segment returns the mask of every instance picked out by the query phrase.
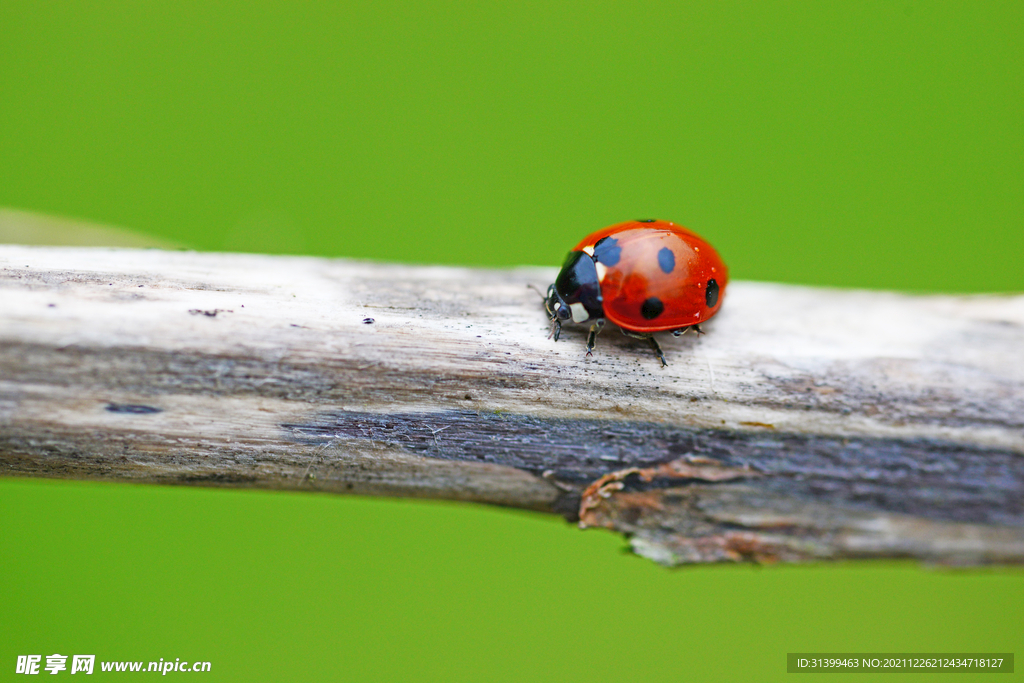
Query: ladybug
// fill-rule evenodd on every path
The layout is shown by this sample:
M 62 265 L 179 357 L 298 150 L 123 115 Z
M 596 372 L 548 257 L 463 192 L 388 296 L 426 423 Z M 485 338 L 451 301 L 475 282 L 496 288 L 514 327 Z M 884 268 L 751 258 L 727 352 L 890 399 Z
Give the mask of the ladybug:
M 544 302 L 552 324 L 550 336 L 557 342 L 563 323 L 590 324 L 586 354 L 591 357 L 597 336 L 607 320 L 618 326 L 625 335 L 646 340 L 666 367 L 664 353 L 654 336 L 655 332 L 670 331 L 677 337 L 691 329 L 702 334 L 699 325 L 717 313 L 722 303 L 728 278 L 727 268 L 715 249 L 696 233 L 667 221 L 644 219 L 612 225 L 587 236 L 568 254 L 554 283 L 549 286 Z

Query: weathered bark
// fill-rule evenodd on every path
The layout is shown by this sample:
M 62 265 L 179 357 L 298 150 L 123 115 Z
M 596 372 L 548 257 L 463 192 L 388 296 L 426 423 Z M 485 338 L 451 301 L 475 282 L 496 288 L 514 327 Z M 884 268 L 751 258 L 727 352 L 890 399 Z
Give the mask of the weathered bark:
M 643 343 L 605 329 L 593 358 L 585 358 L 582 330 L 551 342 L 540 300 L 526 285 L 546 286 L 555 274 L 549 269 L 496 270 L 388 265 L 308 258 L 131 250 L 2 246 L 0 250 L 0 474 L 326 491 L 470 500 L 553 512 L 628 533 L 635 551 L 667 564 L 729 560 L 797 560 L 905 556 L 949 564 L 1024 561 L 1024 296 L 921 296 L 738 282 L 729 285 L 723 312 L 706 326 L 707 335 L 662 340 L 670 365 L 664 369 Z

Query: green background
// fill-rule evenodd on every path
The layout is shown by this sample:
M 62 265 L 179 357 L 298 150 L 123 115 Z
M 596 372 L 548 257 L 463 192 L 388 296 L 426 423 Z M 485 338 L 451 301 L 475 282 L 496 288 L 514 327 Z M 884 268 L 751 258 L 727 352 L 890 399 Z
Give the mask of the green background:
M 559 3 L 364 2 L 76 3 L 0 1 L 0 205 L 124 226 L 190 247 L 461 264 L 555 264 L 583 234 L 611 223 L 649 215 L 686 224 L 717 244 L 735 278 L 926 291 L 1024 291 L 1024 2 Z M 622 552 L 622 539 L 541 516 L 472 506 L 289 494 L 0 480 L 0 677 L 13 673 L 16 654 L 95 653 L 100 660 L 201 659 L 213 662 L 209 680 L 595 681 L 608 680 L 783 680 L 787 651 L 1014 651 L 1024 640 L 1024 574 L 1017 570 L 934 571 L 903 563 L 797 567 L 706 567 L 669 571 Z

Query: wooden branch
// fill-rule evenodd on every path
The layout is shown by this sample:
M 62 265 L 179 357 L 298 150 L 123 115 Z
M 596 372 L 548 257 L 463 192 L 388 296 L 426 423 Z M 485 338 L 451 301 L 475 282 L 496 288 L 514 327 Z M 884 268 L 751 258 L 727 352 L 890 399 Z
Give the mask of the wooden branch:
M 606 329 L 593 358 L 584 358 L 584 334 L 567 330 L 561 342 L 550 341 L 540 299 L 526 285 L 547 286 L 552 269 L 493 270 L 375 264 L 308 258 L 134 250 L 2 246 L 0 250 L 0 474 L 307 490 L 468 500 L 561 513 L 582 523 L 626 532 L 636 552 L 666 564 L 748 559 L 785 561 L 906 556 L 942 563 L 1024 562 L 1024 296 L 921 296 L 736 282 L 705 336 L 663 340 L 670 367 L 662 368 L 644 344 Z

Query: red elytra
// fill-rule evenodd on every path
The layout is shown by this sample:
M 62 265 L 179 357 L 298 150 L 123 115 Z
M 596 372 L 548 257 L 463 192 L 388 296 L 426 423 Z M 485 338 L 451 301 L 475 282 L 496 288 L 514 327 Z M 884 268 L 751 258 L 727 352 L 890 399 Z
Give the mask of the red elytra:
M 728 278 L 728 270 L 718 253 L 708 242 L 694 232 L 670 222 L 656 221 L 630 221 L 607 227 L 586 237 L 573 250 L 584 251 L 606 237 L 614 237 L 622 251 L 617 262 L 606 266 L 607 270 L 597 268 L 605 315 L 608 320 L 625 329 L 641 332 L 655 332 L 673 330 L 704 322 L 712 317 L 721 307 Z M 650 319 L 644 316 L 641 310 L 643 303 L 654 297 L 664 305 L 662 313 Z M 659 253 L 664 254 L 665 248 L 671 252 L 674 263 L 670 273 L 661 267 Z M 708 306 L 707 293 L 708 283 L 713 280 L 719 289 L 713 306 Z

